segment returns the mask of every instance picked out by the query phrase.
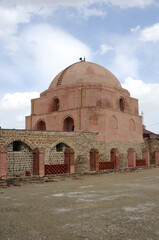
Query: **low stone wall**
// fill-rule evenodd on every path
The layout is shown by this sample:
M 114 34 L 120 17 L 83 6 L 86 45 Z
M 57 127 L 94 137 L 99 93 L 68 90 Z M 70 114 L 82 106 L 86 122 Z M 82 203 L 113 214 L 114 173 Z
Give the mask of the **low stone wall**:
M 62 132 L 40 131 L 18 130 L 10 130 L 0 129 L 0 147 L 7 147 L 7 162 L 8 174 L 11 174 L 15 172 L 20 173 L 25 172 L 25 170 L 29 170 L 32 172 L 33 161 L 32 152 L 35 148 L 43 148 L 45 152 L 45 164 L 64 164 L 64 151 L 67 146 L 73 149 L 75 153 L 75 172 L 78 173 L 83 172 L 90 171 L 90 149 L 94 148 L 98 149 L 99 153 L 99 162 L 110 161 L 110 155 L 111 149 L 116 148 L 119 150 L 119 167 L 123 168 L 128 166 L 127 152 L 129 148 L 134 148 L 136 152 L 136 158 L 141 160 L 142 156 L 142 151 L 148 143 L 131 143 L 109 142 L 100 142 L 96 140 L 97 133 L 84 132 L 80 131 L 74 132 Z M 13 142 L 19 141 L 23 144 L 20 152 L 13 151 Z M 57 145 L 59 145 L 62 144 L 62 148 L 58 149 Z

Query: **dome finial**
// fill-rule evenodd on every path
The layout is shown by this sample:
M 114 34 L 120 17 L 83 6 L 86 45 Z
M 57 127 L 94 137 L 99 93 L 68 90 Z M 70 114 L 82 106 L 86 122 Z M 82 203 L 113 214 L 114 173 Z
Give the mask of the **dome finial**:
M 84 58 L 80 57 L 79 60 L 82 61 L 80 62 L 85 61 L 85 55 Z

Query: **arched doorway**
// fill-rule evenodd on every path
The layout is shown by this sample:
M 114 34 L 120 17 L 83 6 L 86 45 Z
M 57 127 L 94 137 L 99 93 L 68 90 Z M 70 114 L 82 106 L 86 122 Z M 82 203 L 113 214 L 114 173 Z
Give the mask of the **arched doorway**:
M 68 131 L 69 132 L 74 131 L 74 121 L 71 117 L 67 117 L 64 121 L 63 131 L 64 129 L 64 131 Z
M 41 120 L 41 121 L 38 122 L 37 126 L 37 130 L 44 131 L 46 130 L 46 126 L 45 122 Z

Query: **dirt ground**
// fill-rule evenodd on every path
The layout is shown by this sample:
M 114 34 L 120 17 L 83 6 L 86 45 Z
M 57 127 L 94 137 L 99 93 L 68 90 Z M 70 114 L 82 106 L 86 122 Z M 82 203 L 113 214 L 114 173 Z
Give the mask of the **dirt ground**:
M 12 186 L 6 189 L 0 189 L 0 240 L 93 240 L 103 239 L 106 240 L 159 240 L 159 168 L 152 169 L 140 170 L 132 173 L 128 172 L 89 176 L 85 176 L 83 180 L 79 179 L 66 178 L 57 182 L 34 184 L 24 184 L 21 186 Z

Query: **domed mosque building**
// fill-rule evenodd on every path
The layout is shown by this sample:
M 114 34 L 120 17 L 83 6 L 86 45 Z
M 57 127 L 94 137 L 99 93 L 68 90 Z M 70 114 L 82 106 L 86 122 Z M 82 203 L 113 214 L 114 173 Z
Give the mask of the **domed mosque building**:
M 30 117 L 26 117 L 26 129 L 31 130 L 63 131 L 77 131 L 98 132 L 96 137 L 97 141 L 113 142 L 112 141 L 123 143 L 126 142 L 143 143 L 142 123 L 142 119 L 138 112 L 138 100 L 131 97 L 129 92 L 125 89 L 123 89 L 118 79 L 108 70 L 100 65 L 82 60 L 82 61 L 76 63 L 69 66 L 58 74 L 51 83 L 48 89 L 40 94 L 40 98 L 34 99 L 32 101 L 32 108 Z
M 97 64 L 82 60 L 69 66 L 58 74 L 53 80 L 47 90 L 41 93 L 39 98 L 31 99 L 31 115 L 26 117 L 26 130 L 6 129 L 0 129 L 0 177 L 7 178 L 7 176 L 24 175 L 35 175 L 42 176 L 51 174 L 76 173 L 122 168 L 133 168 L 153 164 L 159 164 L 159 136 L 148 131 L 142 129 L 142 119 L 138 112 L 138 100 L 131 97 L 129 92 L 123 88 L 117 78 L 109 71 L 105 68 Z

